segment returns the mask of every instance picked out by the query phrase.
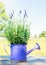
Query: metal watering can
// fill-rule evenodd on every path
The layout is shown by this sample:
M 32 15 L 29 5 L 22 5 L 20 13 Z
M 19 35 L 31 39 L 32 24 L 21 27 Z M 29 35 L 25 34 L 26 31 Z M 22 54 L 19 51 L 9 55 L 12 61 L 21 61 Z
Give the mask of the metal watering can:
M 33 51 L 37 49 L 40 50 L 40 46 L 37 42 L 36 44 L 37 45 L 28 51 L 27 50 L 27 46 L 24 44 L 25 45 L 19 44 L 20 45 L 16 44 L 12 44 L 10 45 L 11 51 L 10 50 L 11 53 L 10 58 L 11 60 L 22 61 L 26 61 L 27 59 L 27 55 L 31 53 Z M 6 52 L 7 53 L 5 46 L 4 45 L 4 49 Z

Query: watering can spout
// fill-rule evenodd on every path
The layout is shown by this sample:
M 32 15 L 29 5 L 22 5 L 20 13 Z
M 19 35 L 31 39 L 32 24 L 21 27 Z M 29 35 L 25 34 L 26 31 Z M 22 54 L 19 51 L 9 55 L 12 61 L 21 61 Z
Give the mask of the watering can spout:
M 37 42 L 36 45 L 36 46 L 28 51 L 27 50 L 27 55 L 31 53 L 33 51 L 37 49 L 40 50 L 40 46 Z

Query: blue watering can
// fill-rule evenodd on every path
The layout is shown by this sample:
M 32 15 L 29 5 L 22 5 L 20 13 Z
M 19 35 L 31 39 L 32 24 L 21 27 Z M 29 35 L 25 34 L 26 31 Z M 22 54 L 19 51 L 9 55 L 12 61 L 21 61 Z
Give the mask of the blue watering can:
M 27 59 L 27 55 L 31 53 L 33 51 L 37 49 L 40 50 L 40 46 L 37 42 L 36 45 L 36 46 L 28 51 L 27 52 L 27 47 L 24 43 L 23 45 L 21 44 L 17 45 L 19 44 L 11 44 L 10 49 L 11 47 L 11 52 L 10 50 L 11 53 L 10 58 L 11 60 L 22 61 L 26 61 Z M 7 52 L 5 48 L 5 47 L 4 45 L 4 50 Z

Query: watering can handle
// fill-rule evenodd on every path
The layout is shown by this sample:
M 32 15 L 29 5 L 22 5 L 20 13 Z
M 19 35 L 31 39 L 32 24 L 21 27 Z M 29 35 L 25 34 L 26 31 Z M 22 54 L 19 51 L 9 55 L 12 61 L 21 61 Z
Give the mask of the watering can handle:
M 5 52 L 8 54 L 9 54 L 6 49 L 6 46 L 11 46 L 9 45 L 4 45 L 3 47 Z

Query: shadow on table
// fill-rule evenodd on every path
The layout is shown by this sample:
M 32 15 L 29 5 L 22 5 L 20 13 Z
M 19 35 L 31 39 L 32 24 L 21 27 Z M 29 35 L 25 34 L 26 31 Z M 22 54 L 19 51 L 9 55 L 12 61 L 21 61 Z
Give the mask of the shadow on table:
M 27 57 L 27 62 L 18 62 L 14 60 L 10 60 L 10 56 L 0 56 L 1 60 L 0 61 L 0 65 L 46 65 L 46 58 L 42 58 L 38 57 L 40 58 L 35 58 L 31 56 L 28 58 Z

